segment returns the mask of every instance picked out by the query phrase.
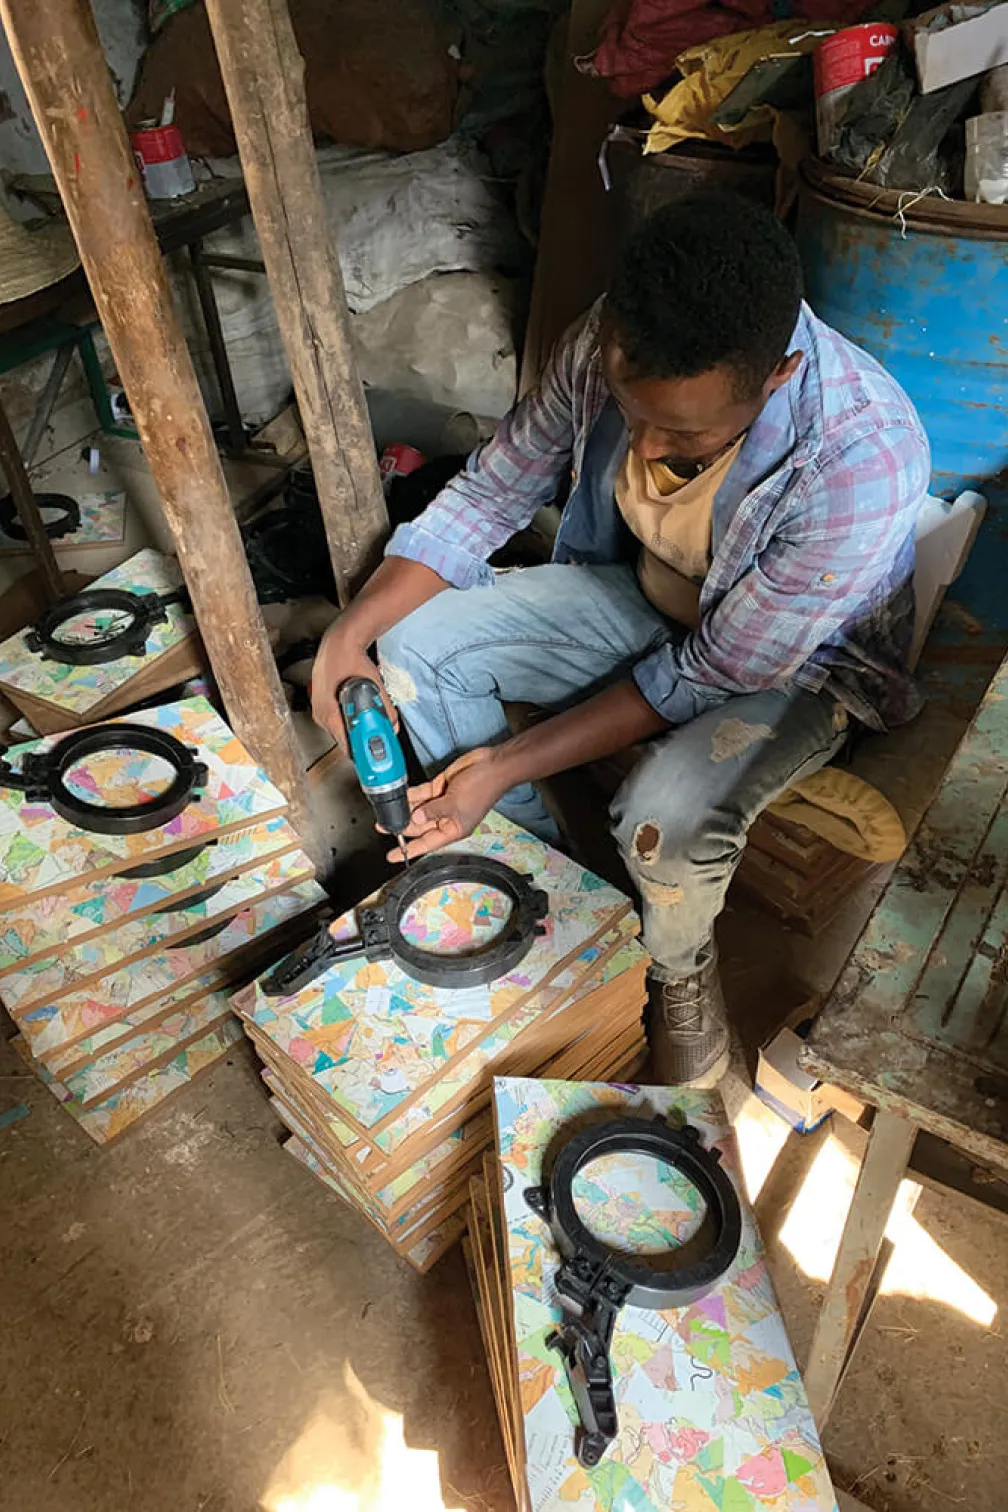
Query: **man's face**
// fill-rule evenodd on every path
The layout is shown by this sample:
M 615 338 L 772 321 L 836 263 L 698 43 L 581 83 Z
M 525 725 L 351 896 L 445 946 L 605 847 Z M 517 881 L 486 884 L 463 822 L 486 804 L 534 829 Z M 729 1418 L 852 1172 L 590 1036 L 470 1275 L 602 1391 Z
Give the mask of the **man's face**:
M 756 394 L 740 399 L 737 376 L 725 366 L 689 378 L 649 379 L 630 376 L 627 361 L 615 335 L 603 340 L 602 361 L 605 380 L 626 421 L 632 450 L 645 461 L 665 460 L 674 470 L 676 462 L 691 464 L 712 460 L 750 427 L 772 393 L 790 379 L 802 361 L 801 351 L 787 355 Z

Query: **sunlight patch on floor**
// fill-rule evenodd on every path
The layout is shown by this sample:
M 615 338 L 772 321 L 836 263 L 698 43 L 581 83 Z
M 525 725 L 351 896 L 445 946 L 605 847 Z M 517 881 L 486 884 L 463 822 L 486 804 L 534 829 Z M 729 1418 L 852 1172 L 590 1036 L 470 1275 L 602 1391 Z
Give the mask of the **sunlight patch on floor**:
M 732 1119 L 737 1141 L 744 1185 L 750 1202 L 754 1204 L 791 1132 L 786 1122 L 755 1095 L 750 1092 Z
M 990 1326 L 997 1312 L 997 1304 L 952 1257 L 947 1254 L 912 1215 L 921 1188 L 915 1182 L 902 1180 L 886 1231 L 895 1248 L 883 1280 L 882 1293 L 941 1303 L 954 1309 L 981 1326 Z M 829 1280 L 859 1171 L 859 1161 L 831 1135 L 822 1145 L 779 1232 L 779 1238 L 805 1274 L 817 1281 Z
M 265 1512 L 404 1512 L 454 1512 L 446 1507 L 441 1494 L 437 1452 L 407 1448 L 402 1417 L 372 1398 L 347 1363 L 344 1367 L 345 1395 L 330 1394 L 319 1406 L 278 1467 L 260 1503 Z

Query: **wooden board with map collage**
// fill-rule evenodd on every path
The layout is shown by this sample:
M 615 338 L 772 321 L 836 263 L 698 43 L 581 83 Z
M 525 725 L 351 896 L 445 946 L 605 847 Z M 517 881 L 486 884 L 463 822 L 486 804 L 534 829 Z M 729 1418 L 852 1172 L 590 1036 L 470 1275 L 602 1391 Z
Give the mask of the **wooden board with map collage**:
M 391 961 L 346 960 L 289 998 L 269 997 L 260 982 L 236 995 L 235 1005 L 263 1062 L 275 1110 L 292 1132 L 286 1149 L 334 1191 L 365 1215 L 416 1268 L 425 1270 L 461 1236 L 468 1182 L 492 1136 L 488 1109 L 493 1071 L 502 1068 L 575 1077 L 621 1075 L 640 1060 L 644 1047 L 641 1017 L 647 956 L 636 940 L 640 923 L 627 898 L 611 885 L 497 814 L 491 814 L 457 850 L 506 862 L 550 896 L 543 932 L 519 966 L 484 987 L 452 990 L 417 983 Z M 471 950 L 500 931 L 510 906 L 500 893 L 480 885 L 451 883 L 416 900 L 401 924 L 413 943 L 442 954 Z M 336 938 L 355 933 L 353 913 L 330 926 Z
M 80 665 L 47 658 L 28 648 L 23 629 L 0 643 L 0 691 L 43 733 L 56 733 L 81 725 L 93 723 L 180 684 L 199 672 L 205 661 L 191 608 L 177 602 L 164 606 L 164 619 L 150 627 L 142 656 L 123 656 L 93 665 Z M 139 595 L 171 596 L 183 581 L 177 562 L 148 547 L 90 583 L 88 591 L 108 589 Z M 120 629 L 127 621 L 122 609 L 84 610 L 64 622 L 58 633 L 61 640 L 82 643 Z
M 74 827 L 43 801 L 27 801 L 13 788 L 0 789 L 0 998 L 20 1031 L 13 1045 L 58 1100 L 97 1143 L 108 1143 L 228 1054 L 242 1038 L 228 992 L 309 934 L 324 894 L 285 814 L 286 802 L 204 697 L 133 713 L 131 720 L 167 732 L 195 751 L 208 770 L 205 788 L 168 824 L 130 835 L 107 835 Z M 125 736 L 122 745 L 84 758 L 65 776 L 69 787 L 84 798 L 113 806 L 148 801 L 163 791 L 171 771 L 163 760 L 132 748 Z M 25 753 L 52 744 L 46 740 L 13 747 L 5 756 L 16 771 Z
M 742 1186 L 734 1138 L 718 1093 L 502 1077 L 494 1086 L 495 1152 L 472 1182 L 466 1251 L 517 1502 L 522 1512 L 793 1512 L 836 1512 L 836 1501 L 802 1382 L 772 1286 L 755 1220 Z M 575 1457 L 576 1410 L 561 1357 L 547 1342 L 562 1318 L 553 1278 L 561 1261 L 548 1228 L 523 1195 L 543 1179 L 546 1151 L 557 1147 L 564 1133 L 608 1112 L 695 1126 L 707 1149 L 716 1149 L 741 1198 L 742 1242 L 730 1270 L 708 1294 L 691 1305 L 661 1312 L 626 1306 L 618 1313 L 610 1352 L 618 1414 L 618 1434 L 595 1467 L 585 1469 Z M 705 1208 L 699 1192 L 673 1167 L 626 1151 L 590 1162 L 575 1178 L 573 1196 L 580 1219 L 595 1237 L 615 1250 L 651 1256 L 685 1242 L 701 1225 Z

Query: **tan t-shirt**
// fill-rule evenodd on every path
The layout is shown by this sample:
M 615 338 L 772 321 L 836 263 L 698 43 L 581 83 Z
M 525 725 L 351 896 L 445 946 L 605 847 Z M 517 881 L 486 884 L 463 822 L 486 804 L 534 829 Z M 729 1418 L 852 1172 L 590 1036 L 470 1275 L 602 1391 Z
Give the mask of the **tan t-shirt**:
M 638 580 L 646 599 L 663 614 L 694 630 L 700 626 L 700 592 L 711 563 L 712 515 L 715 495 L 742 447 L 742 437 L 697 476 L 684 481 L 662 462 L 644 461 L 630 449 L 617 477 L 615 488 L 616 502 L 627 524 L 642 546 L 638 563 Z

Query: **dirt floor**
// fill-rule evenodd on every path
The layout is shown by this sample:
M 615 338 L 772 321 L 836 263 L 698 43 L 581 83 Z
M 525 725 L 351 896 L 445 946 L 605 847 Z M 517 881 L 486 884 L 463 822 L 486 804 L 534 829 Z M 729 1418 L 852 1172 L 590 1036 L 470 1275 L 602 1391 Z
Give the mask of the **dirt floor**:
M 426 1279 L 415 1276 L 370 1229 L 285 1154 L 248 1046 L 107 1152 L 95 1149 L 4 1042 L 0 1044 L 0 1506 L 6 1512 L 322 1512 L 433 1512 L 440 1507 L 499 1512 L 513 1507 L 478 1330 L 461 1257 L 454 1251 Z M 897 1236 L 892 1283 L 874 1313 L 824 1438 L 837 1483 L 877 1512 L 1002 1512 L 1008 1481 L 1008 1339 L 997 1307 L 1008 1304 L 1008 1219 L 957 1196 L 927 1190 Z M 732 1084 L 743 1152 L 773 1270 L 799 1361 L 804 1355 L 849 1194 L 854 1159 L 828 1129 L 798 1139 Z M 737 902 L 726 915 L 722 944 L 731 1009 L 750 1046 L 780 1014 L 780 983 L 796 974 L 815 987 L 829 980 L 850 944 L 850 920 L 811 948 Z M 364 816 L 337 834 L 346 902 L 363 894 L 376 872 Z M 28 1114 L 6 1125 L 2 1116 L 24 1104 Z

